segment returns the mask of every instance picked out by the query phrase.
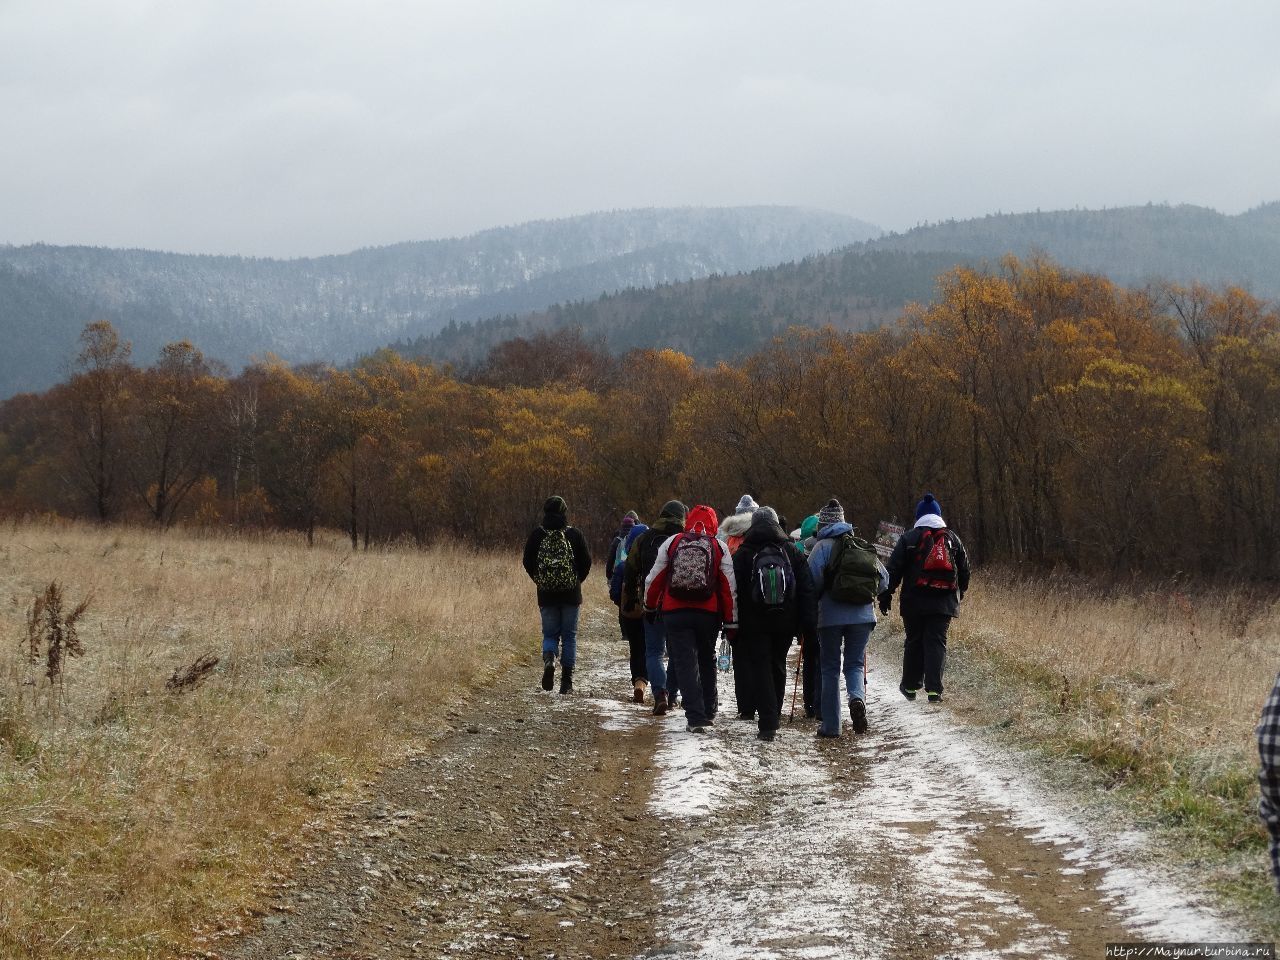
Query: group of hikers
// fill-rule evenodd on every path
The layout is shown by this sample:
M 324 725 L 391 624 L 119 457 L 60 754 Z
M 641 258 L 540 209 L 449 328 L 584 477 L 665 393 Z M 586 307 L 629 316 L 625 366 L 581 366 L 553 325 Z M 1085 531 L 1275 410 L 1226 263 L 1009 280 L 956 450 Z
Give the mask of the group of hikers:
M 970 565 L 961 539 L 946 526 L 939 502 L 927 492 L 916 505 L 914 526 L 900 536 L 886 562 L 847 520 L 842 504 L 833 497 L 791 534 L 776 511 L 745 494 L 722 523 L 712 507 L 668 500 L 650 526 L 628 511 L 608 548 L 604 571 L 629 651 L 633 701 L 643 705 L 650 690 L 655 716 L 682 706 L 689 733 L 707 733 L 719 711 L 717 649 L 722 636 L 729 646 L 738 717 L 757 722 L 759 739 L 772 741 L 780 728 L 790 646 L 799 640 L 804 710 L 807 717 L 818 717 L 818 737 L 840 737 L 843 726 L 839 676 L 844 675 L 846 708 L 855 734 L 868 731 L 865 687 L 867 642 L 880 614 L 888 615 L 896 590 L 906 635 L 900 693 L 911 701 L 923 690 L 930 703 L 942 700 L 947 633 L 969 583 Z M 536 586 L 542 624 L 542 689 L 552 691 L 559 659 L 561 694 L 572 692 L 582 587 L 593 566 L 585 536 L 569 523 L 566 500 L 556 495 L 545 501 L 542 521 L 528 536 L 522 565 Z

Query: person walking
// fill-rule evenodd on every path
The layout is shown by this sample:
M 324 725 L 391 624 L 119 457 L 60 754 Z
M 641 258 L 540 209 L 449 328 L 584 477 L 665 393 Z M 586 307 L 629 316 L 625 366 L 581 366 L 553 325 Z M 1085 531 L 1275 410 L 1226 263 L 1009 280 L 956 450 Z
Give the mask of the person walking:
M 806 717 L 813 718 L 819 715 L 821 688 L 818 640 L 816 634 L 809 638 L 802 638 L 801 653 L 802 687 L 802 697 Z M 816 541 L 818 525 L 818 514 L 806 516 L 799 529 L 799 547 L 807 557 Z
M 633 598 L 629 598 L 627 605 L 623 606 L 623 589 L 626 565 L 625 560 L 637 539 L 649 529 L 645 524 L 637 522 L 632 525 L 621 547 L 622 562 L 616 562 L 610 584 L 610 598 L 619 609 L 619 622 L 621 633 L 628 644 L 633 701 L 638 704 L 643 704 L 648 680 L 643 608 Z
M 607 581 L 612 582 L 615 569 L 619 564 L 625 561 L 625 542 L 630 532 L 635 525 L 639 523 L 639 518 L 635 511 L 628 511 L 622 518 L 617 531 L 611 540 L 606 552 L 606 558 L 603 567 L 603 573 Z
M 717 689 L 715 645 L 722 622 L 729 629 L 736 627 L 737 605 L 734 571 L 729 551 L 715 535 L 719 527 L 714 509 L 700 505 L 689 511 L 685 531 L 668 538 L 661 546 L 645 584 L 645 607 L 661 611 L 672 661 L 678 672 L 688 732 L 705 733 L 712 725 L 717 709 Z
M 947 636 L 951 620 L 958 616 L 961 602 L 970 582 L 970 563 L 961 539 L 945 525 L 939 503 L 930 492 L 917 503 L 915 526 L 900 537 L 887 563 L 889 582 L 879 598 L 880 611 L 888 615 L 893 594 L 900 584 L 902 588 L 899 606 L 906 634 L 904 645 L 903 672 L 899 690 L 909 700 L 914 700 L 922 686 L 931 704 L 942 700 Z
M 851 724 L 855 733 L 865 733 L 868 727 L 865 699 L 865 671 L 867 642 L 877 620 L 873 603 L 889 582 L 887 572 L 876 557 L 874 547 L 856 538 L 852 525 L 846 522 L 844 509 L 837 499 L 832 497 L 819 513 L 818 529 L 809 556 L 809 566 L 820 597 L 817 628 L 821 678 L 818 736 L 838 737 L 841 732 L 839 685 L 842 663 Z
M 577 629 L 582 598 L 581 583 L 587 579 L 592 563 L 588 546 L 581 532 L 568 524 L 566 500 L 553 495 L 544 503 L 542 523 L 531 531 L 524 550 L 523 566 L 537 588 L 537 599 L 541 614 L 543 640 L 542 651 L 543 658 L 542 689 L 548 691 L 553 688 L 555 663 L 558 654 L 561 666 L 560 694 L 572 693 L 572 679 L 576 661 Z
M 734 555 L 744 540 L 759 506 L 751 495 L 745 493 L 740 499 L 732 515 L 726 517 L 720 525 L 716 535 L 725 545 L 730 555 Z M 731 666 L 736 704 L 739 718 L 745 720 L 755 720 L 757 710 L 751 687 L 744 671 L 740 669 L 740 658 L 736 637 L 728 637 L 732 653 Z
M 785 697 L 787 656 L 794 638 L 814 635 L 817 627 L 817 597 L 811 572 L 802 552 L 793 544 L 771 509 L 765 506 L 754 513 L 750 526 L 732 560 L 738 592 L 738 627 L 735 643 L 735 666 L 758 711 L 758 739 L 773 741 L 780 727 L 781 706 Z
M 666 713 L 677 689 L 674 674 L 670 677 L 663 660 L 667 647 L 664 625 L 658 612 L 644 609 L 645 581 L 657 558 L 661 546 L 668 538 L 684 530 L 687 507 L 678 500 L 672 500 L 663 505 L 658 518 L 650 528 L 632 543 L 625 564 L 621 604 L 623 610 L 641 609 L 645 640 L 646 672 L 654 700 L 653 713 L 660 716 Z
M 1260 791 L 1259 804 L 1259 814 L 1268 831 L 1271 870 L 1273 882 L 1280 893 L 1280 675 L 1276 680 L 1263 708 L 1259 725 L 1256 730 L 1260 761 L 1259 782 Z

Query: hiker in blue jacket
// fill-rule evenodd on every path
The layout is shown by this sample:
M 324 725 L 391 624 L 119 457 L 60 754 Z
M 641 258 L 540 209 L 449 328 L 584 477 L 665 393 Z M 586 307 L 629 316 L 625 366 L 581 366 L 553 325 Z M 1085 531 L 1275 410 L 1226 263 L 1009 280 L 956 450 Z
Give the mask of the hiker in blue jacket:
M 843 506 L 833 497 L 818 513 L 818 529 L 809 556 L 809 566 L 819 595 L 818 634 L 821 680 L 819 737 L 839 737 L 841 732 L 839 684 L 842 662 L 851 723 L 855 732 L 864 733 L 868 727 L 865 700 L 865 677 L 866 649 L 869 637 L 877 621 L 873 599 L 863 604 L 841 603 L 831 596 L 830 584 L 841 539 L 855 531 L 846 521 Z M 876 567 L 880 578 L 877 590 L 883 591 L 889 583 L 886 569 L 876 560 Z

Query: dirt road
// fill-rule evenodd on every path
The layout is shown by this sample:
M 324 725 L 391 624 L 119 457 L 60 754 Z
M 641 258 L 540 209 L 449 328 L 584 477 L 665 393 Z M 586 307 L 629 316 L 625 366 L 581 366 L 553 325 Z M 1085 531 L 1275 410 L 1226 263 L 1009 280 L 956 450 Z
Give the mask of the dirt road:
M 1147 857 L 1142 836 L 1102 829 L 1094 807 L 1042 785 L 1019 755 L 957 721 L 945 708 L 903 701 L 889 677 L 873 673 L 868 702 L 873 730 L 863 737 L 818 742 L 811 720 L 788 725 L 772 745 L 757 741 L 754 725 L 735 719 L 730 684 L 722 684 L 720 716 L 711 737 L 686 734 L 682 717 L 660 719 L 627 701 L 626 655 L 610 610 L 584 610 L 577 691 L 567 698 L 537 690 L 538 666 L 533 658 L 449 719 L 454 732 L 381 780 L 329 848 L 304 866 L 256 931 L 221 957 L 251 960 L 302 958 L 523 957 L 823 958 L 936 957 L 1100 957 L 1111 940 L 1225 941 L 1247 939 L 1191 892 L 1179 888 Z

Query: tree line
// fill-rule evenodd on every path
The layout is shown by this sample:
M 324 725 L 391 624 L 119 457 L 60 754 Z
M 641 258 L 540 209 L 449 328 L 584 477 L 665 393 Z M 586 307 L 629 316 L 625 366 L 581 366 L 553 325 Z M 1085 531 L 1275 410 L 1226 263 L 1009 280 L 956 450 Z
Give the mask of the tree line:
M 1175 286 L 1135 290 L 1043 260 L 1009 258 L 991 272 L 960 267 L 940 277 L 933 303 L 908 308 L 897 324 L 864 333 L 796 328 L 739 362 L 706 368 L 674 350 L 633 350 L 618 357 L 572 330 L 539 333 L 500 344 L 468 375 L 381 351 L 349 369 L 261 361 L 232 377 L 188 343 L 169 344 L 150 366 L 139 366 L 109 322 L 86 327 L 73 375 L 46 393 L 20 395 L 0 405 L 0 510 L 9 515 L 52 513 L 103 520 L 298 530 L 311 539 L 319 527 L 341 528 L 355 548 L 402 538 L 421 544 L 443 539 L 509 546 L 522 539 L 548 493 L 567 497 L 573 523 L 602 538 L 627 508 L 647 517 L 672 496 L 727 508 L 745 491 L 780 510 L 794 525 L 835 494 L 861 528 L 908 514 L 923 491 L 935 493 L 978 561 L 1021 561 L 1098 572 L 1280 577 L 1280 313 L 1241 289 Z

